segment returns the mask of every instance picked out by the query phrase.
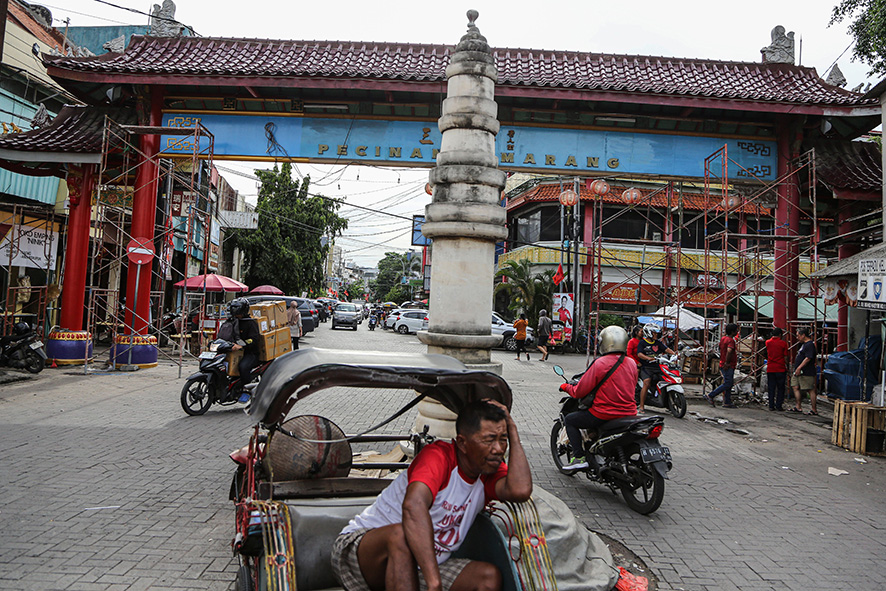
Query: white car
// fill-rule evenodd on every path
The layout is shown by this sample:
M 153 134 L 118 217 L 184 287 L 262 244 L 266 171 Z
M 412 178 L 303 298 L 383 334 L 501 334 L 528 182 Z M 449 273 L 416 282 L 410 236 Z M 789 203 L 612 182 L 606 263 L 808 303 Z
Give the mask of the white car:
M 517 332 L 512 323 L 509 323 L 493 311 L 492 316 L 491 334 L 496 335 L 502 335 L 502 341 L 501 346 L 509 351 L 517 351 L 517 344 L 514 336 Z M 528 346 L 534 342 L 534 334 L 533 329 L 527 327 L 526 345 Z
M 427 330 L 428 326 L 428 318 L 427 311 L 423 310 L 403 310 L 399 316 L 394 322 L 393 326 L 396 331 L 402 334 L 414 333 L 420 330 Z

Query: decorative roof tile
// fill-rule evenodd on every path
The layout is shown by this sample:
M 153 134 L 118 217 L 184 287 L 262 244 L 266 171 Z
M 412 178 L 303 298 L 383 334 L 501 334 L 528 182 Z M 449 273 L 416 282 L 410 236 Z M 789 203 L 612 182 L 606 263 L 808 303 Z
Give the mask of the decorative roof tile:
M 877 143 L 858 141 L 823 141 L 814 143 L 816 170 L 817 179 L 832 188 L 856 191 L 880 192 L 883 184 L 881 150 Z
M 125 53 L 86 58 L 43 56 L 56 79 L 65 80 L 65 72 L 92 73 L 98 78 L 111 75 L 218 76 L 249 78 L 349 78 L 443 83 L 453 47 L 448 45 L 321 41 L 297 41 L 195 37 L 160 38 L 134 35 Z M 828 84 L 812 68 L 776 63 L 771 64 L 578 52 L 504 48 L 493 50 L 499 72 L 499 85 L 663 95 L 769 102 L 851 106 L 876 104 L 877 100 Z
M 102 141 L 106 115 L 120 124 L 131 124 L 135 122 L 134 111 L 102 107 L 89 107 L 66 105 L 48 125 L 25 132 L 0 136 L 0 150 L 4 151 L 9 150 L 28 153 L 50 152 L 76 154 L 100 154 L 102 150 Z

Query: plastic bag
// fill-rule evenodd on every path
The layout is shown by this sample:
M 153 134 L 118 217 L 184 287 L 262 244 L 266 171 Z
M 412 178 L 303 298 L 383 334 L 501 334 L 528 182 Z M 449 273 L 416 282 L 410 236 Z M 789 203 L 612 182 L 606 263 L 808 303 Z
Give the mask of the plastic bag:
M 631 573 L 622 567 L 619 567 L 619 571 L 620 575 L 615 587 L 616 591 L 648 591 L 648 579 Z

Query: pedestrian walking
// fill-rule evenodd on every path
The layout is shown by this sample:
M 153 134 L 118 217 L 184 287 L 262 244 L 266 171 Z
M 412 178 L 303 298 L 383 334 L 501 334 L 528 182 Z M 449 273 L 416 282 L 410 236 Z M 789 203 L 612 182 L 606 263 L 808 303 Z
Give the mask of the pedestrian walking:
M 552 330 L 552 321 L 547 315 L 546 310 L 542 309 L 539 314 L 537 331 L 538 341 L 537 348 L 542 354 L 540 361 L 546 361 L 548 357 L 548 347 Z
M 514 322 L 515 336 L 514 336 L 517 348 L 516 353 L 516 360 L 521 360 L 521 353 L 525 353 L 527 361 L 531 359 L 525 348 L 526 335 L 526 331 L 528 324 L 525 313 L 521 313 L 519 319 Z
M 299 338 L 303 335 L 303 327 L 301 314 L 297 307 L 297 302 L 293 300 L 289 302 L 289 307 L 287 311 L 288 322 L 287 324 L 289 328 L 291 337 L 293 350 L 299 350 Z
M 642 325 L 635 325 L 631 332 L 631 338 L 628 342 L 626 351 L 626 355 L 631 358 L 637 363 L 639 368 L 640 361 L 637 355 L 638 347 L 642 333 Z
M 802 412 L 802 391 L 809 391 L 811 410 L 808 414 L 817 415 L 816 369 L 817 349 L 812 341 L 811 330 L 807 328 L 798 329 L 797 335 L 801 345 L 794 362 L 794 369 L 791 380 L 791 385 L 795 395 L 796 405 L 792 412 Z
M 772 337 L 765 342 L 767 363 L 768 404 L 770 411 L 784 411 L 783 406 L 785 395 L 788 355 L 788 344 L 782 339 L 783 329 L 775 327 L 771 333 Z
M 738 334 L 738 326 L 733 323 L 728 323 L 725 328 L 725 335 L 720 339 L 719 346 L 720 357 L 719 364 L 719 368 L 724 382 L 709 394 L 706 398 L 711 405 L 715 405 L 714 399 L 718 394 L 723 394 L 723 408 L 736 408 L 731 399 L 731 394 L 734 378 L 734 373 L 737 366 L 737 344 L 734 337 Z

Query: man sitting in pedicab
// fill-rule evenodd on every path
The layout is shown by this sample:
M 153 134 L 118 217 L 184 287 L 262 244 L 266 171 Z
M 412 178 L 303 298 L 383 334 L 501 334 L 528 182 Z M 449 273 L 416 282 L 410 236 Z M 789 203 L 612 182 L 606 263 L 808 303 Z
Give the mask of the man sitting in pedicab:
M 335 541 L 332 556 L 333 568 L 346 591 L 418 591 L 420 582 L 430 591 L 498 591 L 502 584 L 501 574 L 492 563 L 450 558 L 450 554 L 458 549 L 479 512 L 492 500 L 519 502 L 528 500 L 532 492 L 532 481 L 528 463 L 514 422 L 505 406 L 496 401 L 485 400 L 468 404 L 459 414 L 456 423 L 456 438 L 454 442 L 435 442 L 422 449 L 405 472 L 401 473 L 379 496 L 374 503 L 349 522 Z M 509 467 L 503 460 L 509 444 L 511 448 Z

